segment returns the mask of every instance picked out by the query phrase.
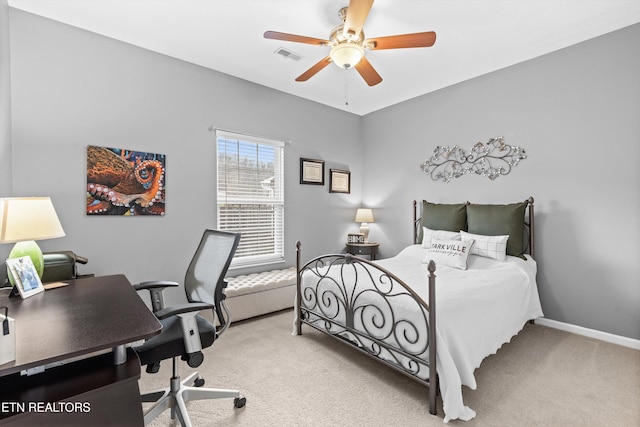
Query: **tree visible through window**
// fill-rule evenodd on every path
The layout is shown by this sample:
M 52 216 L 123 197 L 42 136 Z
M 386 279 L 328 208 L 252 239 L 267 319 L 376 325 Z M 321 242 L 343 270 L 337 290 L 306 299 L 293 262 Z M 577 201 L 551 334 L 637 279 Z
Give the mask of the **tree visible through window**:
M 217 148 L 217 207 L 218 229 L 241 233 L 241 240 L 231 265 L 252 265 L 284 260 L 283 240 L 284 216 L 284 142 L 216 130 Z

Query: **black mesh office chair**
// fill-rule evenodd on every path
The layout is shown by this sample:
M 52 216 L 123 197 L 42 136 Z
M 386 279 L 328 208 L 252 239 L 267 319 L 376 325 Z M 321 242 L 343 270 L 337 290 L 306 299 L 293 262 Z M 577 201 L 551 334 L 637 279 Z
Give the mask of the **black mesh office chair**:
M 186 362 L 191 367 L 197 367 L 205 360 L 201 350 L 212 345 L 217 338 L 227 329 L 230 323 L 230 314 L 224 302 L 223 288 L 227 286 L 224 278 L 236 250 L 240 238 L 239 234 L 206 229 L 186 273 L 184 285 L 188 303 L 164 308 L 163 288 L 179 286 L 176 282 L 160 281 L 144 282 L 134 286 L 136 290 L 146 289 L 150 292 L 153 312 L 163 325 L 162 332 L 135 348 L 142 365 L 147 365 L 146 372 L 153 373 L 158 372 L 161 360 L 172 359 L 173 373 L 169 387 L 142 395 L 142 402 L 156 402 L 145 412 L 144 419 L 146 425 L 167 409 L 171 409 L 171 419 L 177 416 L 182 426 L 191 426 L 185 404 L 188 400 L 227 398 L 234 398 L 234 406 L 241 409 L 247 401 L 238 391 L 232 390 L 201 388 L 205 381 L 195 372 L 182 381 L 177 372 L 177 356 Z M 214 324 L 198 314 L 199 310 L 213 310 Z

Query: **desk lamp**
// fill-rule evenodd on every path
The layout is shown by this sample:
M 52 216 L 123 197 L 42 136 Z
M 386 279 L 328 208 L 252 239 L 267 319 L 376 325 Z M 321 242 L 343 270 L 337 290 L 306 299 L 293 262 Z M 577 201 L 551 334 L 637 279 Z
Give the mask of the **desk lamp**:
M 30 256 L 38 274 L 41 279 L 44 268 L 43 253 L 35 241 L 66 236 L 49 197 L 16 197 L 14 198 L 0 198 L 0 243 L 16 243 L 7 258 L 11 259 L 26 256 Z M 8 278 L 13 278 L 10 273 Z
M 371 209 L 363 208 L 357 209 L 355 222 L 361 222 L 360 233 L 364 235 L 364 239 L 365 243 L 368 243 L 368 239 L 369 231 L 368 223 L 373 223 L 374 221 L 373 215 Z

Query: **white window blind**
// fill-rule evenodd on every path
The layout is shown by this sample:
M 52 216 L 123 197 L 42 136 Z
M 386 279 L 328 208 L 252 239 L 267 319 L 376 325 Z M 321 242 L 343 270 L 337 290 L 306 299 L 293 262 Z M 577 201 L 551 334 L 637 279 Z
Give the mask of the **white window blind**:
M 224 131 L 216 129 L 217 153 L 217 205 L 218 229 L 242 233 L 238 248 L 232 262 L 232 266 L 247 266 L 284 261 L 284 142 Z

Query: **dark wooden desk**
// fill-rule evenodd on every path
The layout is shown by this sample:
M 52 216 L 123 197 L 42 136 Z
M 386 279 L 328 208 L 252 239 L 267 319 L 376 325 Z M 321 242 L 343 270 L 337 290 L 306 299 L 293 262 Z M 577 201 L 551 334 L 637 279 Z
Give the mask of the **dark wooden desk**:
M 9 306 L 9 315 L 15 319 L 16 333 L 16 360 L 0 366 L 0 425 L 144 425 L 139 395 L 138 380 L 140 376 L 140 363 L 134 351 L 123 349 L 125 344 L 152 336 L 160 332 L 161 325 L 138 296 L 124 275 L 71 279 L 69 286 L 49 290 L 25 299 L 0 296 L 0 304 Z M 27 377 L 20 375 L 20 371 L 45 365 L 56 365 L 59 361 L 65 364 L 48 368 L 45 372 Z M 120 360 L 116 363 L 112 349 L 116 349 Z

